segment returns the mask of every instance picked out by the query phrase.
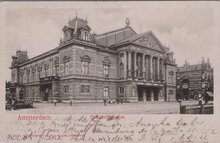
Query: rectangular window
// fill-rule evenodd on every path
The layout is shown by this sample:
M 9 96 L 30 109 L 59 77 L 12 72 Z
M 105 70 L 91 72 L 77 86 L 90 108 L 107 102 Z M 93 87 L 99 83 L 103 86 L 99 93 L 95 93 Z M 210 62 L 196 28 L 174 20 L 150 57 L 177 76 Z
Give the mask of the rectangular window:
M 90 86 L 88 85 L 81 85 L 81 93 L 89 93 L 90 91 Z
M 39 71 L 39 81 L 42 76 L 42 71 Z
M 104 75 L 105 77 L 109 77 L 109 66 L 108 65 L 104 65 Z
M 57 65 L 55 68 L 55 73 L 57 77 L 59 74 L 59 69 Z
M 124 78 L 124 67 L 123 63 L 121 63 L 119 69 L 119 76 L 120 78 Z
M 84 75 L 88 75 L 89 71 L 89 62 L 83 61 L 82 64 L 82 74 Z
M 68 93 L 69 91 L 69 87 L 70 86 L 66 85 L 64 86 L 63 87 L 64 93 Z
M 29 83 L 29 74 L 27 74 L 27 83 Z
M 119 93 L 122 94 L 124 94 L 125 93 L 124 88 L 125 87 L 120 87 L 119 89 Z
M 21 80 L 21 84 L 23 84 L 23 75 L 21 75 L 21 79 L 19 80 Z
M 104 87 L 103 96 L 105 97 L 109 97 L 109 87 Z
M 45 77 L 48 77 L 49 75 L 49 68 L 47 69 L 45 69 Z
M 86 31 L 84 35 L 84 40 L 88 41 L 88 35 Z
M 32 74 L 33 78 L 32 76 L 33 79 L 33 83 L 35 80 L 35 72 L 33 72 Z
M 69 75 L 69 62 L 65 62 L 64 65 L 64 75 Z

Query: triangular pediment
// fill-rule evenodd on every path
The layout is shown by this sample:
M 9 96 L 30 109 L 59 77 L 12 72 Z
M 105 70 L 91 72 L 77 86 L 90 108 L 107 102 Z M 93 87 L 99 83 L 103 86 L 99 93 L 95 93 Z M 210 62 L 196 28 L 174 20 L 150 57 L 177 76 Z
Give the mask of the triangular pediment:
M 162 44 L 160 42 L 157 38 L 152 32 L 147 32 L 149 33 L 144 34 L 140 37 L 139 37 L 133 41 L 131 42 L 148 48 L 149 48 L 157 50 L 164 52 L 165 52 L 165 51 Z

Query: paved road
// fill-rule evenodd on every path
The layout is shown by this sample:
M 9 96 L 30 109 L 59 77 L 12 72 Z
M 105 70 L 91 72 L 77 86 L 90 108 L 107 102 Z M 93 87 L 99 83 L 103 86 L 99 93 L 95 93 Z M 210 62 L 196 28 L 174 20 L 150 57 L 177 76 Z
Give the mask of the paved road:
M 55 107 L 53 103 L 34 103 L 34 108 L 16 110 L 6 111 L 9 113 L 29 113 L 36 114 L 34 113 L 43 114 L 93 114 L 178 114 L 179 112 L 179 103 L 175 102 L 140 102 L 136 103 L 132 103 L 114 104 L 108 104 L 105 107 L 103 103 L 74 103 L 71 107 L 69 103 L 57 103 Z

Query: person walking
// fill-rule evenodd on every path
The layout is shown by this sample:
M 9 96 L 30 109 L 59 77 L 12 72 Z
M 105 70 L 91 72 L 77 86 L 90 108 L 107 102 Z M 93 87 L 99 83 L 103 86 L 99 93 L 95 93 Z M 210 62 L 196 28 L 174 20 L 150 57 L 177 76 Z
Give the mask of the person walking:
M 106 105 L 107 100 L 105 96 L 103 100 L 104 102 L 104 106 L 106 106 Z

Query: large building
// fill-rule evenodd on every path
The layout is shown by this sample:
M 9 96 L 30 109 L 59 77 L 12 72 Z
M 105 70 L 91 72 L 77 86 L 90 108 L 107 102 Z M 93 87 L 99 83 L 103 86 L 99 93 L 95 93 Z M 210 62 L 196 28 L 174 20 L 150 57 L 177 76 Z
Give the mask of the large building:
M 12 81 L 11 91 L 19 98 L 30 98 L 36 100 L 48 100 L 55 98 L 62 100 L 70 100 L 82 102 L 98 102 L 103 101 L 104 96 L 113 99 L 124 99 L 125 102 L 150 101 L 174 101 L 176 97 L 176 66 L 173 54 L 168 48 L 164 47 L 152 31 L 138 34 L 130 27 L 129 19 L 126 19 L 125 27 L 112 31 L 101 34 L 91 34 L 91 28 L 86 20 L 76 17 L 71 20 L 63 28 L 64 37 L 60 41 L 60 45 L 53 49 L 37 56 L 29 59 L 26 51 L 17 51 L 15 56 L 12 57 L 11 74 L 11 83 Z M 20 97 L 21 91 L 25 93 Z
M 177 74 L 176 72 L 177 78 L 177 98 L 190 99 L 198 99 L 198 95 L 203 93 L 205 91 L 209 91 L 208 94 L 209 92 L 213 93 L 213 69 L 210 63 L 208 58 L 206 62 L 204 59 L 204 57 L 202 57 L 202 59 L 201 63 L 190 65 L 186 60 L 184 65 L 180 67 L 177 67 Z

